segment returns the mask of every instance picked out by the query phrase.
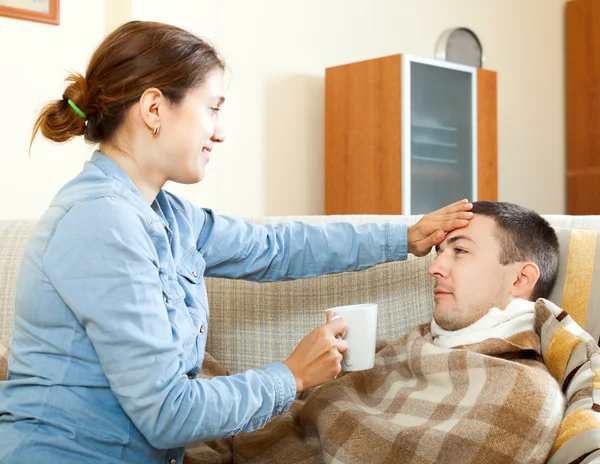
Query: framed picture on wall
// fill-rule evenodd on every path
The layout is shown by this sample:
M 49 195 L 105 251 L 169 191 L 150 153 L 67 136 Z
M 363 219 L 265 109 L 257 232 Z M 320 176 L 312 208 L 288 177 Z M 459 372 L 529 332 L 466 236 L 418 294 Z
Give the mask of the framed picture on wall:
M 59 0 L 0 0 L 0 16 L 4 16 L 14 18 L 59 25 Z

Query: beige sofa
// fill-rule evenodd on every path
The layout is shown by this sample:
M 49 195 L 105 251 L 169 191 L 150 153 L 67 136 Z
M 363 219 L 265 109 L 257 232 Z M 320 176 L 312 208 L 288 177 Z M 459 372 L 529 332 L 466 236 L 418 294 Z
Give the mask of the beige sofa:
M 394 339 L 417 324 L 429 320 L 433 309 L 432 280 L 426 271 L 433 258 L 432 254 L 423 258 L 410 257 L 407 261 L 380 265 L 367 270 L 287 282 L 258 284 L 250 282 L 222 279 L 207 279 L 210 307 L 210 333 L 206 349 L 232 373 L 286 358 L 304 335 L 323 322 L 325 309 L 337 305 L 362 302 L 375 302 L 379 304 L 378 337 Z M 588 300 L 600 301 L 600 270 L 599 257 L 600 240 L 596 240 L 596 234 L 572 233 L 570 229 L 600 231 L 600 216 L 573 216 L 555 215 L 546 217 L 558 230 L 561 243 L 561 265 L 558 282 L 550 299 L 574 313 L 597 340 L 600 333 L 600 316 L 593 312 L 598 305 L 588 304 Z M 35 220 L 0 220 L 0 340 L 10 332 L 13 318 L 15 285 L 20 259 Z M 358 224 L 373 221 L 390 221 L 414 223 L 420 218 L 416 216 L 360 216 L 248 217 L 251 222 L 264 223 L 288 220 L 301 220 L 312 223 L 347 221 Z M 569 301 L 563 301 L 563 294 Z

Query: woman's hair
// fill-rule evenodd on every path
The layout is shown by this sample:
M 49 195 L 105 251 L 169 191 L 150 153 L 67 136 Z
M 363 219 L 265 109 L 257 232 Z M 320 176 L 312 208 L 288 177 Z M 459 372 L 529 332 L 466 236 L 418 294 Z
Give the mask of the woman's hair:
M 152 87 L 158 88 L 171 103 L 178 104 L 188 91 L 199 86 L 213 69 L 224 69 L 224 63 L 213 47 L 193 34 L 174 26 L 155 22 L 132 21 L 123 25 L 106 37 L 92 55 L 85 77 L 77 73 L 70 74 L 67 78 L 68 85 L 61 100 L 50 102 L 43 108 L 34 125 L 30 147 L 39 129 L 46 138 L 56 142 L 65 142 L 76 136 L 84 135 L 86 142 L 101 143 L 110 140 L 121 123 L 127 109 L 138 101 L 145 90 Z M 69 100 L 84 114 L 85 118 L 69 104 Z

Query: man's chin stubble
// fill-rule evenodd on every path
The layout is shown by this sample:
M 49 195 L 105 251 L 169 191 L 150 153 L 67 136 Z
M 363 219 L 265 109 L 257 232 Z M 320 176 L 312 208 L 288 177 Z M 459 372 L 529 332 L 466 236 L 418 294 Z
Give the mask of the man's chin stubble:
M 443 329 L 449 331 L 454 331 L 459 330 L 471 325 L 471 322 L 465 321 L 456 316 L 460 314 L 458 308 L 451 308 L 444 310 L 440 310 L 436 318 L 436 312 L 438 312 L 438 307 L 436 307 L 433 318 L 438 325 Z

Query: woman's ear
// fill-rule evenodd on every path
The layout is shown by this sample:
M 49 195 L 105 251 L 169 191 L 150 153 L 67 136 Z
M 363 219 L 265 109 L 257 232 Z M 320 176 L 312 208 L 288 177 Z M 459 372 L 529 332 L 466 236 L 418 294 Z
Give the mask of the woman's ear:
M 519 267 L 517 269 L 517 275 L 512 285 L 511 294 L 512 298 L 519 298 L 529 300 L 533 294 L 534 288 L 539 278 L 540 274 L 539 267 L 534 263 L 529 262 L 525 263 L 519 263 Z
M 147 88 L 140 97 L 140 105 L 139 107 L 142 120 L 151 131 L 160 126 L 161 106 L 164 102 L 163 94 L 158 88 Z

